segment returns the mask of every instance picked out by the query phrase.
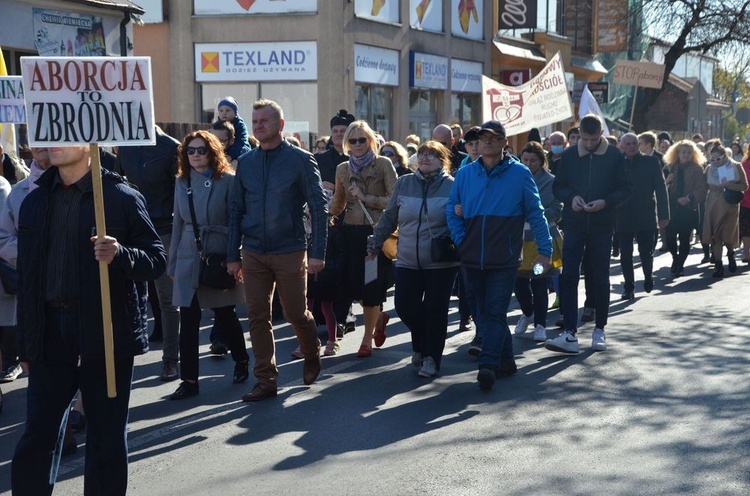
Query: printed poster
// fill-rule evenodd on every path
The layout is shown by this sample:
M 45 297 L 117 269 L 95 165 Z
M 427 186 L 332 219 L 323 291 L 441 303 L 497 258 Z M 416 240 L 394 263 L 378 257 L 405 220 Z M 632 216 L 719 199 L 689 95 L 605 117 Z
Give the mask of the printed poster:
M 33 8 L 33 27 L 35 34 L 35 45 L 40 56 L 106 56 L 106 46 L 103 26 L 101 17 L 70 12 Z

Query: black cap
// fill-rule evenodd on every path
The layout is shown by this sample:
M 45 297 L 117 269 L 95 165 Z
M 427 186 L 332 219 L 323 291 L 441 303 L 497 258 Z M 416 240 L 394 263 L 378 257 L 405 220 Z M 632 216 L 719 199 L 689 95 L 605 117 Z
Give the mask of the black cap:
M 342 109 L 331 119 L 330 124 L 331 130 L 335 126 L 343 125 L 348 127 L 350 124 L 356 120 L 354 116 L 348 113 L 347 109 Z
M 478 140 L 479 138 L 479 133 L 481 129 L 479 126 L 472 126 L 464 135 L 464 139 L 466 142 Z
M 486 122 L 482 124 L 480 130 L 478 131 L 480 135 L 484 133 L 491 133 L 497 136 L 505 138 L 506 134 L 504 126 L 500 122 L 495 120 L 491 120 Z

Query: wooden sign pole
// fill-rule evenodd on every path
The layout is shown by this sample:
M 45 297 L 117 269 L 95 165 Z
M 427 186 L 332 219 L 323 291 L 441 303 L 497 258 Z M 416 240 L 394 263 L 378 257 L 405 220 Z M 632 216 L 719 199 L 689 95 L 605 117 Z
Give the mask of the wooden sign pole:
M 114 344 L 109 277 L 108 264 L 104 261 L 99 261 L 103 327 L 104 349 L 107 389 L 108 398 L 115 398 L 117 394 L 116 389 L 114 355 Z M 106 225 L 103 194 L 101 164 L 98 144 L 90 144 L 90 152 L 93 188 L 93 193 L 97 238 L 106 237 Z
M 632 131 L 635 107 L 636 106 L 637 92 L 639 87 L 636 83 L 636 86 L 634 86 L 634 92 L 632 105 L 630 118 L 628 132 Z

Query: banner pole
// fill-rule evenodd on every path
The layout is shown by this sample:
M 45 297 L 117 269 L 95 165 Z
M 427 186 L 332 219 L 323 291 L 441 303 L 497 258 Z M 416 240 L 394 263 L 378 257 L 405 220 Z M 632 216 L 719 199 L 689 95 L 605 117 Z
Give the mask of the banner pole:
M 114 345 L 109 276 L 109 265 L 104 261 L 99 261 L 103 329 L 105 366 L 108 398 L 115 398 L 117 394 L 116 389 L 114 355 Z M 90 144 L 90 149 L 94 204 L 97 238 L 106 237 L 106 222 L 104 208 L 101 166 L 98 143 Z
M 628 132 L 632 131 L 633 125 L 633 121 L 635 108 L 637 96 L 637 91 L 639 86 L 636 84 L 634 88 L 634 92 L 633 99 L 629 124 Z

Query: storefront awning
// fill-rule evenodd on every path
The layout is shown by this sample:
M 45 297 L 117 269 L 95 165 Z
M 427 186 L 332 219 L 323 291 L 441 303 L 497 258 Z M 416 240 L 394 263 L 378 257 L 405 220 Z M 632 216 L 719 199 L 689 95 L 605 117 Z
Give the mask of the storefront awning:
M 535 48 L 524 48 L 500 42 L 494 41 L 493 43 L 499 52 L 503 55 L 519 59 L 524 59 L 530 61 L 538 62 L 545 65 L 547 61 L 542 52 Z
M 600 77 L 608 73 L 607 69 L 602 64 L 596 60 L 577 56 L 571 56 L 572 72 L 578 72 L 575 70 L 582 70 L 593 74 L 592 75 Z
M 145 14 L 145 10 L 134 3 L 126 0 L 65 0 L 69 2 L 81 4 L 99 8 L 105 8 L 113 10 L 118 10 L 124 12 L 128 12 L 140 15 Z

